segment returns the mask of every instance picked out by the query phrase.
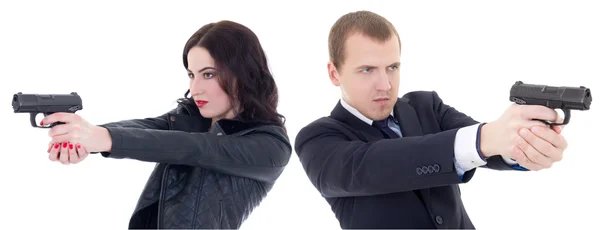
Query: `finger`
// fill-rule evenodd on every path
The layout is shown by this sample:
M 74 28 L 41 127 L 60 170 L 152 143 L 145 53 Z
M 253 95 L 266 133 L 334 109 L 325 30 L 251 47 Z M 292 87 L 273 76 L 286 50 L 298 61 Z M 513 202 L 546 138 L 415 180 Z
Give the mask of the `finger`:
M 549 143 L 554 147 L 560 150 L 566 149 L 567 143 L 565 138 L 561 135 L 550 128 L 537 126 L 530 129 L 531 133 Z
M 562 132 L 563 126 L 561 125 L 557 125 L 555 126 L 551 126 L 551 127 L 556 133 L 560 134 Z M 564 118 L 560 116 L 558 116 L 556 120 L 555 119 L 554 123 L 561 124 L 564 122 Z
M 522 152 L 524 153 L 528 160 L 543 167 L 544 168 L 549 168 L 551 167 L 553 162 L 552 162 L 550 158 L 541 153 L 530 143 L 527 140 L 520 136 L 518 136 L 517 139 L 517 145 Z M 536 136 L 531 134 L 528 136 Z M 540 139 L 539 138 L 535 137 L 533 139 L 537 138 L 538 139 Z
M 79 158 L 79 162 L 80 162 L 86 158 L 89 154 L 85 148 L 80 144 L 77 144 L 76 146 L 76 150 L 78 154 Z
M 562 130 L 563 130 L 563 126 L 562 126 L 554 125 L 556 126 L 552 126 L 552 130 L 556 132 L 557 134 L 561 134 Z
M 69 157 L 68 146 L 68 142 L 62 142 L 62 143 L 59 154 L 59 160 L 61 163 L 66 165 L 69 164 Z
M 64 134 L 55 136 L 52 137 L 52 142 L 56 143 L 73 142 L 79 142 L 78 138 L 75 138 L 72 134 L 74 133 L 66 133 L 68 134 Z
M 52 142 L 50 143 L 49 143 L 47 151 L 47 153 L 51 153 L 50 152 L 52 149 L 54 145 Z
M 49 159 L 52 161 L 57 161 L 59 156 L 60 147 L 60 143 L 55 143 L 49 153 Z
M 73 113 L 71 113 L 57 112 L 46 116 L 41 120 L 41 124 L 43 125 L 50 124 L 57 122 L 61 122 L 68 123 L 72 122 L 76 117 L 77 115 Z
M 558 112 L 555 110 L 544 106 L 536 105 L 523 105 L 519 107 L 521 116 L 526 119 L 537 119 L 549 121 L 553 121 L 557 120 L 558 116 Z
M 73 143 L 69 143 L 68 145 L 69 151 L 68 149 L 69 155 L 69 163 L 74 164 L 79 162 L 79 157 L 77 151 L 74 147 L 75 147 Z
M 49 137 L 66 134 L 70 132 L 76 128 L 77 127 L 79 127 L 79 124 L 75 123 L 66 123 L 68 124 L 63 124 L 57 125 L 49 129 L 48 134 Z
M 514 146 L 511 158 L 516 161 L 519 165 L 519 166 L 523 167 L 532 171 L 538 171 L 543 169 L 544 168 L 540 165 L 535 163 L 529 160 L 523 151 L 517 146 Z

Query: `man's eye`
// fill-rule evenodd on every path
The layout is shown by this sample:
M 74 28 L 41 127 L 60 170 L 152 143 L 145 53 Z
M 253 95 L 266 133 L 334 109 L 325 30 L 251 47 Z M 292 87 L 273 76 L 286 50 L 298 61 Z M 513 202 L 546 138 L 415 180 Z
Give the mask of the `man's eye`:
M 366 68 L 365 68 L 361 71 L 364 72 L 368 72 L 366 73 L 371 72 L 372 68 L 368 67 Z

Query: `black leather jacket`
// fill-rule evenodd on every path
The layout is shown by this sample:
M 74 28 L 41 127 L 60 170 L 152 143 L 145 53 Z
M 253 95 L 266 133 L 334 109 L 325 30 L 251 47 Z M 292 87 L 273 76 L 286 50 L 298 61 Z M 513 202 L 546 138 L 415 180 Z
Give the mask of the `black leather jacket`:
M 141 195 L 129 223 L 129 229 L 157 228 L 180 229 L 237 229 L 268 193 L 288 162 L 292 151 L 288 136 L 283 128 L 278 126 L 248 123 L 232 120 L 220 120 L 209 131 L 210 119 L 202 118 L 197 108 L 180 104 L 177 108 L 159 117 L 116 122 L 100 125 L 108 130 L 112 137 L 112 151 L 100 153 L 105 157 L 122 159 L 126 158 L 149 162 L 158 162 Z

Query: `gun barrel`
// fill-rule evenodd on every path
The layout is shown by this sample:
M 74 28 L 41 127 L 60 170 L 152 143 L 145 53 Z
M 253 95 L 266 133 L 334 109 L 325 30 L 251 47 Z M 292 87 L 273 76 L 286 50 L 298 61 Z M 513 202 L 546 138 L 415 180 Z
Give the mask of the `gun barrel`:
M 24 94 L 19 92 L 19 93 L 13 95 L 12 106 L 15 113 L 35 113 L 58 112 L 74 112 L 82 109 L 82 99 L 77 93 L 73 92 L 69 94 Z

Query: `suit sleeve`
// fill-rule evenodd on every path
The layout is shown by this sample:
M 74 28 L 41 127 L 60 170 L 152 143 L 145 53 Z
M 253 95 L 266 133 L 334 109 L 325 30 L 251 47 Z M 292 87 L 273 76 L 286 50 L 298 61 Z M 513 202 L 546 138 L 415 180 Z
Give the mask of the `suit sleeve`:
M 270 183 L 274 183 L 288 163 L 291 153 L 291 147 L 284 131 L 280 128 L 261 128 L 241 136 L 219 135 L 211 133 L 191 133 L 182 131 L 147 129 L 141 128 L 108 126 L 107 129 L 113 140 L 111 151 L 101 154 L 106 157 L 121 159 L 125 158 L 151 162 L 186 165 L 204 168 L 231 175 L 249 178 Z
M 352 141 L 332 122 L 315 122 L 302 129 L 297 136 L 295 149 L 309 179 L 322 195 L 326 197 L 367 196 L 399 192 L 461 183 L 454 166 L 453 159 L 453 153 L 454 141 L 457 129 L 453 129 L 438 133 L 415 137 L 405 137 L 398 139 L 385 139 L 374 142 Z M 465 177 L 470 178 L 471 172 L 467 172 Z
M 472 170 L 478 167 L 486 168 L 496 170 L 513 170 L 524 171 L 528 169 L 524 169 L 515 162 L 500 156 L 495 156 L 485 159 L 483 157 L 480 151 L 479 141 L 480 137 L 480 127 L 486 123 L 480 123 L 467 115 L 444 103 L 437 93 L 433 90 L 432 97 L 435 113 L 442 130 L 451 130 L 459 128 L 457 135 L 457 143 L 455 143 L 455 150 L 457 154 L 457 164 L 468 171 Z M 474 162 L 474 165 L 470 166 L 470 162 Z

